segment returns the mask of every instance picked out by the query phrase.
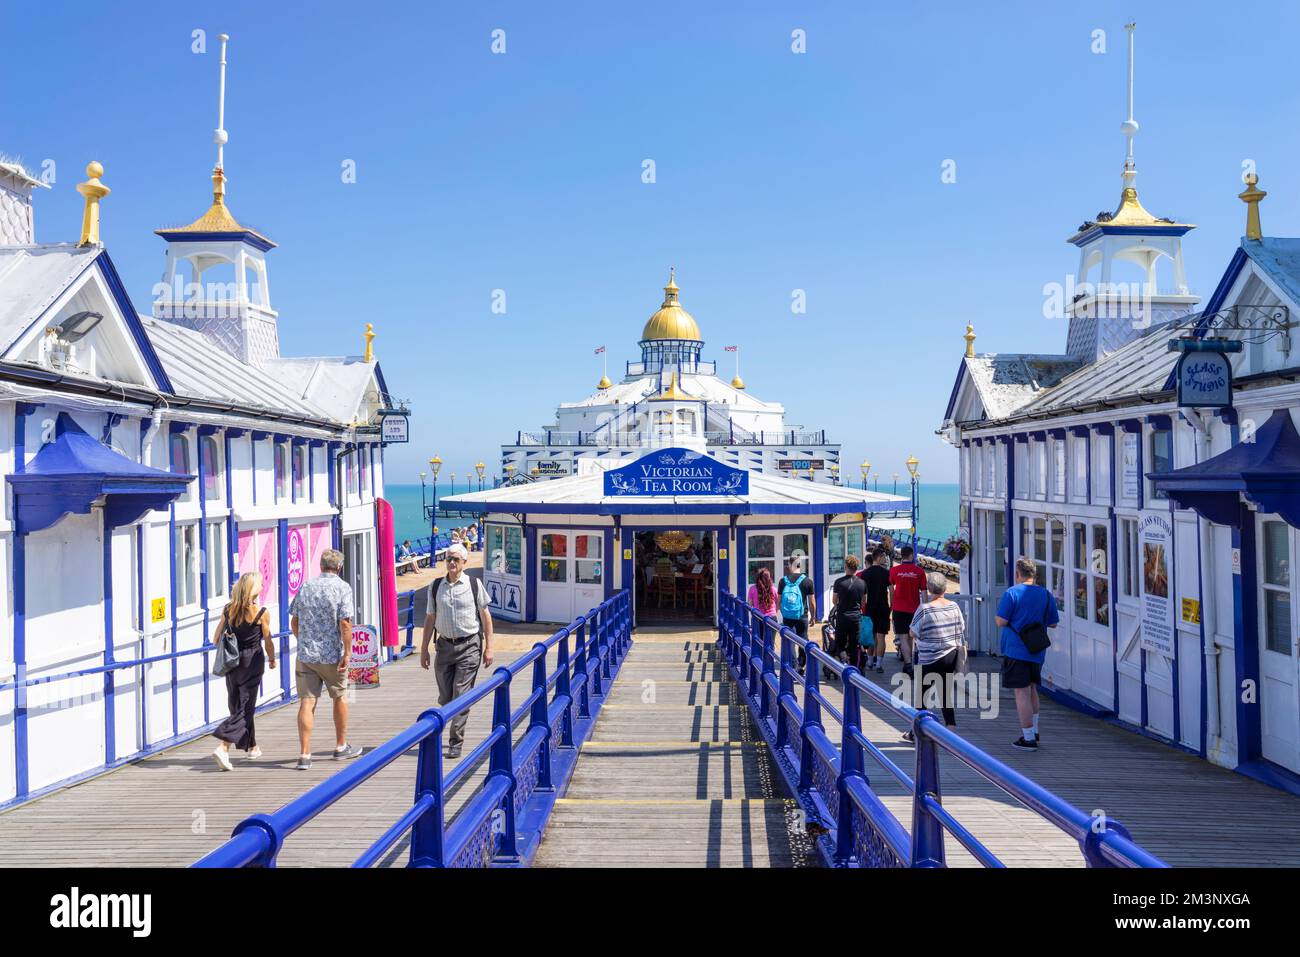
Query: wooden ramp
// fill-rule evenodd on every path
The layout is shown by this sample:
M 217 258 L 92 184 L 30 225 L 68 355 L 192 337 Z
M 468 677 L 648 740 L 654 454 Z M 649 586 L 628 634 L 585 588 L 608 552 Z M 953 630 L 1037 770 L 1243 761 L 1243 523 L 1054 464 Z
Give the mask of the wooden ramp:
M 800 828 L 790 826 L 798 819 L 797 805 L 785 790 L 765 744 L 757 734 L 716 650 L 716 631 L 653 631 L 641 628 L 598 718 L 592 735 L 584 745 L 566 796 L 558 801 L 535 862 L 536 866 L 687 867 L 791 867 L 813 862 Z

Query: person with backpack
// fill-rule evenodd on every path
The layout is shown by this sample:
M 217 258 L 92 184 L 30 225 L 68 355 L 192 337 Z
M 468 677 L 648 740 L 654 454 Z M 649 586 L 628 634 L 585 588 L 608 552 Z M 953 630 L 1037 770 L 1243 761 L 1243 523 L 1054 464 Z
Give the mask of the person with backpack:
M 464 545 L 457 542 L 446 549 L 447 575 L 433 582 L 429 587 L 421 649 L 421 667 L 427 671 L 431 665 L 429 647 L 431 636 L 437 632 L 437 646 L 432 662 L 439 693 L 439 706 L 445 705 L 473 688 L 480 665 L 485 669 L 493 664 L 492 640 L 493 624 L 489 609 L 490 599 L 481 580 L 470 576 L 465 571 L 468 554 Z M 448 725 L 446 759 L 461 757 L 465 727 L 469 714 L 467 709 L 454 717 Z
M 785 573 L 777 586 L 782 624 L 802 638 L 807 638 L 809 621 L 817 621 L 815 591 L 812 580 L 802 573 L 802 561 L 798 558 L 792 558 L 787 561 Z M 798 667 L 801 675 L 804 671 L 806 656 L 801 644 L 798 654 Z
M 1036 751 L 1040 744 L 1039 723 L 1040 704 L 1037 686 L 1041 683 L 1041 669 L 1050 640 L 1046 629 L 1057 627 L 1059 616 L 1055 598 L 1045 587 L 1035 584 L 1036 566 L 1032 559 L 1022 556 L 1015 563 L 1016 584 L 1004 593 L 997 607 L 995 622 L 1000 629 L 1000 653 L 1003 658 L 1001 675 L 1003 687 L 1013 689 L 1022 733 L 1012 746 L 1021 750 Z

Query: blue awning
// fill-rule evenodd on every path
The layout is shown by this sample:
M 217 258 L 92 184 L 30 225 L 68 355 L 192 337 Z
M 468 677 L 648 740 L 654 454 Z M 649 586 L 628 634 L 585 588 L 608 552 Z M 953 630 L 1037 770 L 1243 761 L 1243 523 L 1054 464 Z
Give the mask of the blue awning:
M 50 527 L 67 513 L 87 514 L 95 501 L 104 496 L 106 525 L 113 527 L 131 523 L 150 510 L 164 508 L 181 495 L 194 476 L 174 473 L 137 463 L 87 434 L 68 413 L 60 413 L 56 422 L 56 437 L 41 449 L 24 470 L 7 476 L 14 495 L 15 519 L 19 532 L 33 532 Z
M 1300 528 L 1300 437 L 1287 410 L 1276 410 L 1255 432 L 1252 441 L 1244 441 L 1205 461 L 1173 471 L 1147 474 L 1157 489 L 1165 492 L 1181 507 L 1192 509 L 1204 518 L 1219 524 L 1234 526 L 1240 523 L 1240 505 L 1243 498 L 1265 512 L 1278 514 L 1290 525 Z

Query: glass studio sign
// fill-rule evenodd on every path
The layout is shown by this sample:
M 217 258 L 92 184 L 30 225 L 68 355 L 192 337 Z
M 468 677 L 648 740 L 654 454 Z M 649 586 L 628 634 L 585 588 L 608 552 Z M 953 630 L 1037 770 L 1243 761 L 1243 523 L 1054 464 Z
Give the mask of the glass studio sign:
M 643 496 L 742 496 L 748 494 L 749 472 L 728 466 L 700 453 L 680 448 L 671 448 L 652 452 L 630 464 L 604 473 L 604 496 L 638 495 Z

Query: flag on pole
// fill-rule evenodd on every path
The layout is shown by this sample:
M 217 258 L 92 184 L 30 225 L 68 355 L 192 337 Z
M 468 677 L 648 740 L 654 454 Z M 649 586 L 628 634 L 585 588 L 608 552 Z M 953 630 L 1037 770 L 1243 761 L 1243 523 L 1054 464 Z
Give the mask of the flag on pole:
M 606 349 L 606 345 L 601 345 L 595 349 L 594 354 L 598 355 L 604 353 Z
M 734 345 L 729 345 L 724 347 L 724 351 L 729 352 L 735 352 L 738 350 L 738 346 Z

